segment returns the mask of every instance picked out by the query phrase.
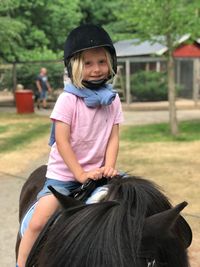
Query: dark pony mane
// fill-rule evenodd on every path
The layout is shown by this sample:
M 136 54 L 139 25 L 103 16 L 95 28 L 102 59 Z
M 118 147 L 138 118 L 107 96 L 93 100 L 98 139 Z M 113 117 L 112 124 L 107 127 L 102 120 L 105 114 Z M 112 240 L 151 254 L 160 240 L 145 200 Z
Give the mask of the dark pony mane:
M 150 260 L 157 259 L 155 267 L 163 266 L 168 267 L 188 267 L 187 255 L 182 232 L 182 221 L 177 220 L 171 232 L 161 233 L 159 227 L 155 229 L 156 234 L 150 240 L 144 237 L 144 231 L 147 217 L 170 209 L 171 205 L 168 199 L 154 183 L 139 177 L 132 177 L 126 178 L 116 177 L 110 181 L 108 194 L 102 202 L 88 205 L 83 204 L 69 209 L 64 210 L 51 230 L 39 257 L 38 266 L 59 267 L 63 267 L 67 266 L 74 267 L 139 267 L 148 266 L 145 258 Z

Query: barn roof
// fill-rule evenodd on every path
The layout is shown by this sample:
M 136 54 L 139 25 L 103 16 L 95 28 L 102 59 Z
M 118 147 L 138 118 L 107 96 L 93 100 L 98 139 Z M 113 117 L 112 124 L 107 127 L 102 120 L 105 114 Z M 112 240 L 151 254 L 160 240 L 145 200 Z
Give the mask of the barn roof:
M 139 39 L 133 39 L 129 40 L 125 40 L 119 41 L 114 44 L 115 50 L 116 48 L 117 57 L 132 57 L 151 56 L 155 55 L 160 56 L 164 54 L 167 50 L 167 47 L 157 42 L 156 43 L 152 43 L 148 41 L 140 42 Z M 190 34 L 186 34 L 179 39 L 177 43 L 182 47 L 183 44 L 189 39 L 190 39 Z M 200 38 L 195 40 L 196 44 L 200 44 Z
M 200 55 L 200 44 L 196 43 L 192 44 L 188 44 L 182 45 L 175 50 L 173 54 L 175 58 L 176 57 L 187 57 L 194 58 L 198 57 L 199 59 Z
M 166 52 L 166 47 L 162 45 L 159 43 L 155 43 L 153 44 L 148 41 L 145 41 L 141 43 L 140 44 L 138 39 L 134 39 L 130 40 L 125 40 L 116 42 L 114 45 L 118 57 L 125 57 L 142 56 L 153 55 L 161 53 L 163 50 L 163 48 Z

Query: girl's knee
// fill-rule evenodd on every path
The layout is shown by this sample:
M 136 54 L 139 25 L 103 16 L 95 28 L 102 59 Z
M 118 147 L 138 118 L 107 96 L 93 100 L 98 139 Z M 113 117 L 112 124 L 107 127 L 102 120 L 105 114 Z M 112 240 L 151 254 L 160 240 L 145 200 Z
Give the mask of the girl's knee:
M 30 231 L 37 233 L 35 232 L 41 232 L 45 225 L 47 221 L 48 220 L 44 220 L 44 219 L 39 218 L 37 219 L 32 219 L 29 224 L 29 227 Z
M 58 207 L 58 202 L 55 198 L 55 197 L 51 195 L 48 195 L 41 198 L 40 199 L 36 207 L 32 217 L 30 221 L 29 226 L 28 228 L 34 233 L 39 232 L 43 229 L 48 220 Z

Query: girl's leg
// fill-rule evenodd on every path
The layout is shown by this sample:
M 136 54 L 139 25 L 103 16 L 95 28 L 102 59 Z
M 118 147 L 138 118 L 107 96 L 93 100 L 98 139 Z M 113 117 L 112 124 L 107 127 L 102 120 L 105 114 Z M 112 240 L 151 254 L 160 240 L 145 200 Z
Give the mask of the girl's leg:
M 22 239 L 19 247 L 19 251 L 17 263 L 19 267 L 25 267 L 25 264 L 28 256 L 33 245 L 39 234 L 52 214 L 58 209 L 59 205 L 58 200 L 51 194 L 49 195 L 44 196 L 39 200 L 34 212 L 33 216 L 25 233 Z

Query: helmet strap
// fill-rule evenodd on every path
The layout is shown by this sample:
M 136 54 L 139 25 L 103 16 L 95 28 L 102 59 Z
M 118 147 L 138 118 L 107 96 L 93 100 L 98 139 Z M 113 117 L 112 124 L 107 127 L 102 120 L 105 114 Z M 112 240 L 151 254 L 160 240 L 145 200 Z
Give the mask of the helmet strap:
M 99 80 L 91 80 L 89 81 L 83 80 L 82 83 L 84 86 L 90 89 L 97 89 L 103 86 L 108 80 L 109 79 L 101 79 Z

